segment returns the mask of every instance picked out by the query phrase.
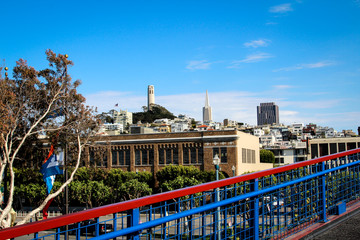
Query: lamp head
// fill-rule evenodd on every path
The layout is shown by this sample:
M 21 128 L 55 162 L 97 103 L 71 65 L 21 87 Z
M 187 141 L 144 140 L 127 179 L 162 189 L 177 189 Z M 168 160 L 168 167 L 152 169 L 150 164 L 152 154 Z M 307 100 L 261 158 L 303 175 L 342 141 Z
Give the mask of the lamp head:
M 220 163 L 220 157 L 219 159 L 218 154 L 216 154 L 213 159 L 213 164 L 215 165 L 219 165 Z

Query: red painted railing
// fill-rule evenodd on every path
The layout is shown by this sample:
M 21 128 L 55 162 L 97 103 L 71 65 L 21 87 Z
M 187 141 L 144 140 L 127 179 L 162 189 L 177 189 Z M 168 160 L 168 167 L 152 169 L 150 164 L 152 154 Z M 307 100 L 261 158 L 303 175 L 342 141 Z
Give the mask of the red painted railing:
M 158 194 L 137 199 L 104 206 L 79 212 L 35 222 L 0 230 L 0 239 L 6 239 L 13 238 L 34 233 L 67 225 L 85 220 L 129 210 L 157 203 L 184 196 L 207 191 L 237 183 L 252 180 L 271 175 L 288 171 L 299 168 L 342 157 L 360 153 L 360 149 L 356 149 L 347 151 L 318 158 L 271 169 L 240 176 L 230 178 L 186 188 Z

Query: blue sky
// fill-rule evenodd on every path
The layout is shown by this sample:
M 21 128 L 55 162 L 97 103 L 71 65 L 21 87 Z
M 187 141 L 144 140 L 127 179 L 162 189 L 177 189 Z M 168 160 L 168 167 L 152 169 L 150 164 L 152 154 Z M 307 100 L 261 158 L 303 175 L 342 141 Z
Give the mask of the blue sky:
M 27 59 L 29 65 L 39 68 L 46 67 L 45 49 L 51 49 L 57 53 L 67 53 L 74 62 L 71 72 L 73 78 L 83 80 L 79 90 L 87 99 L 87 103 L 98 107 L 99 111 L 109 111 L 117 102 L 121 109 L 138 112 L 146 103 L 147 85 L 155 85 L 155 101 L 175 114 L 186 114 L 201 121 L 206 89 L 208 90 L 214 121 L 221 121 L 225 118 L 256 125 L 256 107 L 261 102 L 275 102 L 280 108 L 280 123 L 289 124 L 296 122 L 309 123 L 332 127 L 339 131 L 349 129 L 356 131 L 360 123 L 359 91 L 360 83 L 360 0 L 328 1 L 324 0 L 262 1 L 114 1 L 6 1 L 1 3 L 0 57 L 2 65 L 12 68 L 19 58 Z

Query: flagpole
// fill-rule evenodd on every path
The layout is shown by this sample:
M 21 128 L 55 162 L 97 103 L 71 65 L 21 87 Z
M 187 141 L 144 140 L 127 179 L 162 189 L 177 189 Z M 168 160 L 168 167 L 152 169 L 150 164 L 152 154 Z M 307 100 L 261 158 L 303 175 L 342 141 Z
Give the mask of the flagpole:
M 65 183 L 68 179 L 68 171 L 66 166 L 67 166 L 68 147 L 67 142 L 65 145 L 65 154 L 64 158 L 65 172 Z M 68 194 L 68 185 L 66 185 L 65 190 L 65 214 L 68 214 L 69 213 L 69 209 Z
M 64 176 L 64 183 L 66 182 L 68 178 L 67 161 L 68 151 L 67 147 L 67 142 L 65 143 L 64 156 L 63 168 Z M 68 208 L 68 186 L 66 186 L 64 190 L 64 195 L 63 202 L 65 207 L 64 207 L 63 211 L 63 215 L 65 215 L 69 213 Z M 65 226 L 64 238 L 65 240 L 69 239 L 68 230 L 68 225 Z

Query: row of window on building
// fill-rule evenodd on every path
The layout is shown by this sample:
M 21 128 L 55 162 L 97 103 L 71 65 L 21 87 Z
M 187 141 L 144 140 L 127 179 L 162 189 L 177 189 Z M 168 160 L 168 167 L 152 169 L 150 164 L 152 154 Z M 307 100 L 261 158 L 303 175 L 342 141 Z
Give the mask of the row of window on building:
M 358 147 L 360 147 L 360 142 L 356 143 L 357 142 L 351 142 L 343 143 L 345 142 L 341 142 L 337 143 L 327 143 L 311 144 L 311 158 L 314 158 L 328 155 L 353 149 L 355 149 Z
M 201 165 L 204 161 L 204 152 L 202 146 L 184 146 L 181 153 L 179 153 L 179 149 L 175 146 L 159 147 L 158 150 L 159 165 L 179 165 L 179 154 L 182 154 L 183 163 L 184 165 L 197 164 Z M 131 161 L 131 156 L 130 148 L 126 147 L 116 148 L 111 150 L 111 165 L 114 167 L 118 166 L 129 166 Z M 135 166 L 151 166 L 154 164 L 154 160 L 155 156 L 153 147 L 145 148 L 134 149 L 135 157 Z M 90 149 L 90 165 L 95 165 L 99 167 L 108 167 L 107 151 L 105 150 L 101 151 L 100 149 Z M 228 159 L 227 154 L 227 148 L 225 147 L 212 148 L 213 156 L 218 155 L 222 163 L 227 163 Z M 255 153 L 251 158 L 255 162 Z

